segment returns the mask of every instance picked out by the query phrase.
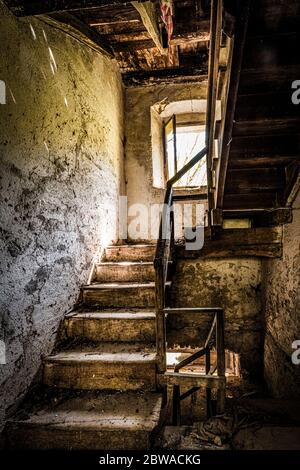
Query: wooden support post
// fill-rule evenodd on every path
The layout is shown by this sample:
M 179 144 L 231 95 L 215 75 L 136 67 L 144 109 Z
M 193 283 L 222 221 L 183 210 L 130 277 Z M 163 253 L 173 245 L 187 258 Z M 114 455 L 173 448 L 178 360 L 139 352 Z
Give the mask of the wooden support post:
M 224 322 L 223 311 L 216 311 L 216 339 L 217 361 L 217 372 L 219 377 L 225 377 L 225 356 L 224 333 Z M 225 396 L 226 398 L 225 388 L 217 390 L 217 413 L 224 414 L 225 406 Z
M 212 415 L 211 396 L 211 389 L 207 387 L 206 390 L 206 400 L 207 414 L 207 418 L 210 418 Z M 207 375 L 209 374 L 211 365 L 210 350 L 210 348 L 208 347 L 206 348 L 205 363 L 205 371 Z
M 163 268 L 162 263 L 159 262 L 155 267 L 156 278 L 155 282 L 156 294 L 156 341 L 158 361 L 158 372 L 163 374 L 166 370 L 166 328 L 165 323 L 164 300 L 164 288 L 165 284 Z
M 180 394 L 180 386 L 178 385 L 174 385 L 173 388 L 173 425 L 180 425 L 181 413 Z

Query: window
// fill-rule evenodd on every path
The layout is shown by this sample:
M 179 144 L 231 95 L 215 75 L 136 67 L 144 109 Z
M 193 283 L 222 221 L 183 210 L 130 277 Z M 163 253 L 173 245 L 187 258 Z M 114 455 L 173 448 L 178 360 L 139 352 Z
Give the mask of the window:
M 175 115 L 165 123 L 165 151 L 167 175 L 167 179 L 171 178 L 186 164 L 198 153 L 205 147 L 205 125 L 176 125 L 176 117 Z M 207 185 L 206 164 L 206 158 L 203 158 L 174 185 L 177 187 L 199 187 Z

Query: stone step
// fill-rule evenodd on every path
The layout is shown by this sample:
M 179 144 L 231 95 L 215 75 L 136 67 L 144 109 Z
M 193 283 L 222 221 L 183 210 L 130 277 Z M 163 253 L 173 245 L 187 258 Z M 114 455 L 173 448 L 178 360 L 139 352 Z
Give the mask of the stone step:
M 107 262 L 101 263 L 96 265 L 95 274 L 95 281 L 102 282 L 141 282 L 154 281 L 155 272 L 153 262 L 130 262 Z
M 41 449 L 82 450 L 138 450 L 150 448 L 153 435 L 159 423 L 162 403 L 162 396 L 158 393 L 152 393 L 128 392 L 124 393 L 112 392 L 108 393 L 98 392 L 81 392 L 77 397 L 75 392 L 68 392 L 64 400 L 60 393 L 56 399 L 48 400 L 30 411 L 24 419 L 24 413 L 7 422 L 5 433 L 6 447 L 10 449 Z
M 155 283 L 117 283 L 93 283 L 90 285 L 82 287 L 83 301 L 84 305 L 89 305 L 103 307 L 154 307 L 155 303 Z
M 156 353 L 154 348 L 149 346 L 126 343 L 105 343 L 95 347 L 90 347 L 84 346 L 69 350 L 47 357 L 44 361 L 43 376 L 44 384 L 51 387 L 90 390 L 156 390 Z
M 143 245 L 119 245 L 106 247 L 105 254 L 106 261 L 153 261 L 155 255 L 156 245 L 151 244 L 147 244 Z
M 82 338 L 95 342 L 99 341 L 108 342 L 142 342 L 146 343 L 151 342 L 155 342 L 156 335 L 155 331 L 155 311 L 128 311 L 93 311 L 87 312 L 83 311 L 67 316 L 64 321 L 66 336 L 69 338 Z

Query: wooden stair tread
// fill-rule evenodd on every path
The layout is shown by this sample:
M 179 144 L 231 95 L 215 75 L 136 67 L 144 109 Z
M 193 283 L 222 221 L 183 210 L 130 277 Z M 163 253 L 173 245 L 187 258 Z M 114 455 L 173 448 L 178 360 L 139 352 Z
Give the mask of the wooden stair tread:
M 155 348 L 151 347 L 148 345 L 139 345 L 127 343 L 101 343 L 95 347 L 87 346 L 78 347 L 74 349 L 60 352 L 46 357 L 45 360 L 46 363 L 90 363 L 94 362 L 109 363 L 154 363 L 156 360 L 156 353 Z
M 153 264 L 153 262 L 149 261 L 104 261 L 96 264 L 96 266 L 102 267 L 109 266 L 126 267 L 135 266 L 152 266 Z
M 8 423 L 20 424 L 27 427 L 36 426 L 45 426 L 58 429 L 65 428 L 68 430 L 74 429 L 89 430 L 107 430 L 115 428 L 125 430 L 147 430 L 151 431 L 158 423 L 162 402 L 162 398 L 161 394 L 148 392 L 142 393 L 129 392 L 115 393 L 96 393 L 88 392 L 84 396 L 68 398 L 51 409 L 46 402 L 41 410 L 33 410 L 26 419 L 17 416 Z
M 110 245 L 105 248 L 108 249 L 123 249 L 121 248 L 128 249 L 135 249 L 148 247 L 150 248 L 154 248 L 157 246 L 154 244 L 125 244 L 123 245 Z
M 226 381 L 225 377 L 222 377 L 214 375 L 209 375 L 201 374 L 190 372 L 189 373 L 183 372 L 167 372 L 162 375 L 162 381 L 170 385 L 180 385 L 192 387 L 196 386 L 199 387 L 217 388 L 224 389 Z
M 125 311 L 115 312 L 108 310 L 110 311 L 81 312 L 68 317 L 72 319 L 86 319 L 101 320 L 105 319 L 118 320 L 124 319 L 131 320 L 138 320 L 155 319 L 156 316 L 155 311 L 147 311 L 145 312 L 141 311 L 133 312 Z
M 143 260 L 144 261 L 152 261 L 155 255 L 156 245 L 152 244 L 142 244 L 138 245 L 118 245 L 110 246 L 105 249 L 105 259 L 108 261 L 135 261 L 139 262 Z
M 124 289 L 151 288 L 155 288 L 155 283 L 153 282 L 141 283 L 132 282 L 132 283 L 117 281 L 119 282 L 111 283 L 101 283 L 93 282 L 92 284 L 88 285 L 84 285 L 82 288 L 86 290 L 90 290 L 97 289 L 101 290 L 114 289 Z

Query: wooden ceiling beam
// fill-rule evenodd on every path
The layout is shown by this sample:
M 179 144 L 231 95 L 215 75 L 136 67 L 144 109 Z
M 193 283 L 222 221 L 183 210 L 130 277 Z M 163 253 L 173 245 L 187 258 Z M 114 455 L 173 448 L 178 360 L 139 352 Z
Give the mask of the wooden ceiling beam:
M 163 46 L 162 41 L 162 36 L 158 21 L 156 8 L 156 4 L 150 1 L 142 3 L 137 1 L 133 1 L 132 4 L 138 12 L 145 27 L 153 41 L 156 46 L 162 54 L 167 53 Z
M 150 85 L 159 82 L 164 82 L 164 83 L 196 81 L 198 82 L 202 81 L 207 80 L 207 72 L 208 74 L 207 64 L 201 67 L 191 66 L 193 67 L 183 67 L 167 68 L 155 70 L 145 70 L 141 71 L 129 72 L 122 74 L 124 84 L 127 86 L 141 86 Z
M 122 22 L 124 23 L 128 23 L 128 27 L 131 27 L 131 25 L 137 23 L 142 24 L 139 14 L 135 8 L 134 8 L 130 2 L 128 4 L 117 7 L 104 7 L 92 9 L 76 11 L 76 14 L 81 17 L 82 20 L 92 26 L 107 24 L 114 24 Z
M 31 1 L 25 0 L 4 0 L 4 2 L 11 11 L 17 16 L 29 16 L 53 13 L 60 12 L 64 12 L 80 10 L 90 10 L 95 8 L 111 6 L 119 6 L 130 3 L 126 0 L 42 0 L 44 1 L 36 0 Z
M 66 13 L 56 13 L 49 15 L 41 15 L 40 18 L 45 22 L 66 33 L 95 50 L 104 54 L 110 57 L 114 57 L 114 53 L 109 43 L 104 38 L 99 35 L 97 31 L 91 28 L 80 20 L 80 19 L 70 14 L 65 12 Z

